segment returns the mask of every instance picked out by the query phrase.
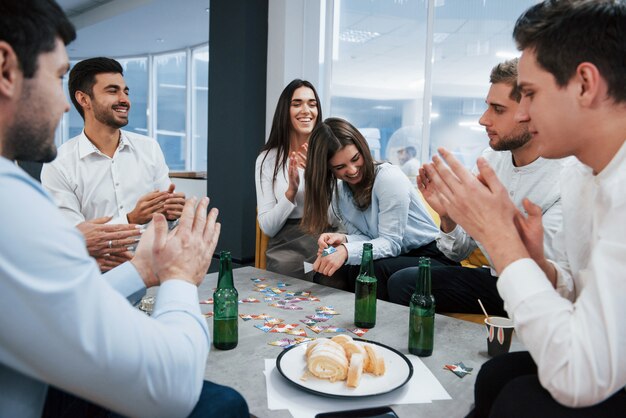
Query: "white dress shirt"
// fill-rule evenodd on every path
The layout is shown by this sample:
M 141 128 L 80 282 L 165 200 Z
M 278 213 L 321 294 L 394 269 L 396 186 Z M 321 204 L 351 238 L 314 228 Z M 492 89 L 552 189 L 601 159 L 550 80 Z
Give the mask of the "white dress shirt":
M 355 205 L 352 192 L 348 185 L 341 181 L 338 185 L 337 195 L 333 202 L 337 216 L 347 231 L 347 242 L 343 244 L 347 248 L 348 256 L 346 264 L 361 264 L 363 242 L 373 243 L 373 258 L 376 260 L 381 258 L 396 257 L 434 241 L 437 235 L 437 228 L 424 205 L 416 190 L 399 167 L 385 163 L 376 167 L 376 174 L 372 190 L 371 205 L 363 211 Z
M 515 322 L 516 331 L 537 364 L 540 382 L 557 401 L 567 406 L 585 407 L 602 401 L 626 386 L 626 142 L 603 171 L 594 176 L 590 168 L 573 163 L 564 169 L 561 181 L 561 191 L 563 210 L 563 230 L 555 240 L 558 251 L 556 261 L 559 281 L 573 280 L 575 292 L 564 298 L 555 291 L 540 268 L 531 259 L 521 259 L 506 267 L 496 285 L 505 303 L 505 307 Z
M 285 192 L 287 191 L 289 183 L 288 176 L 288 162 L 284 170 L 279 170 L 275 181 L 272 187 L 272 182 L 277 154 L 277 149 L 272 149 L 266 152 L 262 152 L 256 159 L 255 176 L 258 218 L 260 228 L 264 233 L 270 237 L 275 236 L 282 228 L 288 219 L 299 219 L 302 217 L 304 204 L 304 170 L 298 168 L 300 180 L 298 190 L 293 203 L 285 197 Z M 263 163 L 262 161 L 267 153 L 267 157 Z M 261 166 L 263 171 L 261 177 Z
M 112 216 L 110 223 L 128 223 L 126 215 L 133 210 L 140 197 L 155 190 L 166 191 L 171 182 L 168 176 L 168 169 L 162 152 L 156 140 L 145 136 L 121 130 L 120 143 L 112 158 L 100 152 L 86 136 L 84 131 L 78 136 L 73 138 L 59 147 L 57 157 L 52 163 L 44 164 L 41 174 L 42 185 L 51 194 L 63 213 L 74 225 L 84 221 L 106 216 Z
M 544 251 L 548 258 L 554 257 L 553 241 L 562 224 L 562 212 L 560 198 L 559 178 L 564 165 L 568 159 L 554 160 L 539 158 L 527 165 L 520 167 L 514 166 L 511 151 L 495 151 L 488 147 L 482 155 L 495 172 L 499 180 L 509 193 L 510 198 L 519 210 L 525 213 L 522 203 L 523 199 L 527 198 L 542 208 L 542 221 L 544 228 Z M 460 261 L 466 258 L 478 247 L 489 260 L 488 254 L 481 244 L 473 239 L 461 226 L 457 225 L 453 230 L 448 233 L 441 231 L 437 239 L 438 248 L 449 258 L 456 261 Z M 492 275 L 496 275 L 495 269 L 491 268 Z M 478 168 L 474 167 L 473 172 L 477 174 Z
M 172 417 L 188 415 L 196 403 L 202 387 L 209 344 L 208 328 L 199 308 L 196 286 L 181 280 L 171 279 L 160 285 L 153 316 L 149 317 L 131 306 L 124 297 L 131 296 L 135 300 L 145 292 L 142 280 L 131 263 L 126 263 L 102 276 L 96 263 L 88 254 L 82 234 L 69 224 L 40 185 L 10 161 L 0 157 L 0 189 L 12 197 L 0 205 L 0 217 L 12 220 L 4 225 L 0 236 L 0 417 L 40 418 L 48 383 L 123 415 L 142 417 Z

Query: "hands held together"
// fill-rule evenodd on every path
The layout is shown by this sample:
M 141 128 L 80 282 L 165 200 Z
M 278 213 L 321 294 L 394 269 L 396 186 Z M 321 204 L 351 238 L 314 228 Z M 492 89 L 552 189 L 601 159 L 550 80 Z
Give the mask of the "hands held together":
M 318 249 L 317 258 L 313 266 L 313 270 L 327 276 L 331 276 L 345 263 L 348 258 L 348 253 L 346 247 L 340 244 L 346 243 L 346 237 L 344 234 L 332 233 L 325 233 L 320 235 L 318 242 Z M 325 256 L 321 253 L 328 247 L 335 247 L 337 250 L 333 253 Z
M 139 198 L 133 210 L 127 214 L 128 223 L 143 224 L 147 223 L 152 219 L 152 215 L 156 213 L 160 213 L 164 214 L 167 220 L 173 220 L 177 219 L 181 216 L 183 207 L 185 203 L 185 197 L 184 193 L 174 193 L 175 186 L 172 182 L 167 191 L 160 191 L 156 190 L 145 195 Z

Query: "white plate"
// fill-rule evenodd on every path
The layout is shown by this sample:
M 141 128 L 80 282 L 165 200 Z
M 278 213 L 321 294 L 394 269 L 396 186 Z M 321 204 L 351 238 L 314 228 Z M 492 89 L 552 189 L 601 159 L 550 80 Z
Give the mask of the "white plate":
M 380 377 L 367 373 L 363 373 L 359 386 L 355 388 L 348 387 L 345 381 L 331 382 L 325 379 L 320 379 L 308 373 L 305 381 L 300 378 L 306 373 L 306 362 L 305 353 L 308 344 L 304 343 L 290 348 L 282 352 L 276 360 L 277 368 L 281 375 L 291 383 L 306 391 L 325 396 L 334 397 L 361 397 L 385 394 L 401 387 L 409 381 L 413 373 L 413 368 L 410 362 L 403 354 L 392 348 L 376 342 L 355 338 L 354 341 L 362 341 L 377 345 L 380 353 L 385 359 L 386 373 Z

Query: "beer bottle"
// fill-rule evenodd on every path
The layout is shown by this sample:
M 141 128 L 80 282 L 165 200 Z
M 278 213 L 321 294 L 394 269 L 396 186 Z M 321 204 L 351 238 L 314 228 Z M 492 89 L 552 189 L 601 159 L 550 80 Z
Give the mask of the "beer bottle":
M 420 257 L 418 261 L 418 276 L 415 291 L 412 296 L 410 302 L 409 335 L 409 352 L 418 356 L 426 357 L 431 355 L 433 350 L 434 332 L 435 301 L 431 291 L 431 282 L 430 259 L 426 257 Z
M 363 247 L 362 260 L 359 275 L 357 276 L 355 288 L 355 309 L 354 322 L 357 327 L 362 328 L 374 328 L 376 321 L 377 285 L 377 281 L 374 270 L 372 244 L 364 242 Z
M 216 349 L 229 350 L 235 348 L 238 343 L 238 293 L 234 286 L 233 277 L 231 255 L 227 250 L 220 253 L 220 264 L 218 278 L 218 285 L 213 297 L 214 301 L 213 332 L 213 343 Z

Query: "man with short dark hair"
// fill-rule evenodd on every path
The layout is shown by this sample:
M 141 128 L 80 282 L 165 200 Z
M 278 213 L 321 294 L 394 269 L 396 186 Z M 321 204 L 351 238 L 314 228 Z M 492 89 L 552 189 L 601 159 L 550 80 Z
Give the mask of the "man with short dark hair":
M 478 163 L 482 182 L 468 173 L 448 151 L 443 150 L 426 171 L 435 187 L 445 196 L 447 213 L 485 246 L 500 277 L 497 287 L 516 326 L 516 333 L 529 352 L 511 353 L 494 358 L 482 367 L 476 381 L 474 417 L 616 417 L 626 412 L 626 235 L 626 49 L 626 3 L 622 0 L 549 0 L 530 7 L 517 21 L 513 35 L 521 52 L 518 81 L 522 97 L 516 118 L 527 123 L 541 155 L 547 158 L 574 156 L 582 163 L 565 167 L 561 179 L 561 189 L 564 225 L 554 243 L 562 251 L 550 262 L 543 254 L 541 212 L 531 201 L 524 201 L 527 217 L 514 207 L 489 165 L 482 159 Z M 575 291 L 565 298 L 555 290 L 555 284 L 569 282 Z
M 101 275 L 95 262 L 87 253 L 82 235 L 65 219 L 42 187 L 15 164 L 14 159 L 49 161 L 55 158 L 54 133 L 61 115 L 69 109 L 60 81 L 70 66 L 64 45 L 75 39 L 75 30 L 58 5 L 51 0 L 0 0 L 0 190 L 11 197 L 0 204 L 0 215 L 4 220 L 0 242 L 0 417 L 40 418 L 46 402 L 46 416 L 107 416 L 110 411 L 129 416 L 169 417 L 184 416 L 248 416 L 248 410 L 244 399 L 234 390 L 203 381 L 210 339 L 206 321 L 199 309 L 197 288 L 206 273 L 220 233 L 216 208 L 207 213 L 208 199 L 186 201 L 178 228 L 168 234 L 166 218 L 158 212 L 141 239 L 133 260 Z M 128 303 L 138 301 L 148 287 L 160 285 L 153 314 L 149 317 Z
M 563 166 L 563 161 L 539 158 L 538 145 L 531 139 L 527 123 L 515 121 L 515 116 L 521 96 L 517 84 L 517 58 L 495 65 L 490 75 L 490 87 L 486 100 L 488 106 L 478 122 L 486 128 L 490 147 L 483 152 L 483 157 L 488 161 L 507 190 L 516 207 L 523 209 L 522 200 L 527 197 L 538 203 L 543 213 L 545 244 L 546 253 L 553 256 L 552 241 L 562 222 L 559 185 L 558 178 Z M 431 268 L 432 282 L 432 291 L 436 301 L 437 312 L 482 313 L 476 299 L 480 299 L 490 314 L 506 316 L 502 299 L 498 293 L 496 285 L 498 278 L 486 259 L 474 268 L 458 266 L 435 266 Z M 422 194 L 431 207 L 438 213 L 441 221 L 437 246 L 448 258 L 459 262 L 467 258 L 478 248 L 488 256 L 481 243 L 471 236 L 449 216 L 440 193 L 428 186 L 428 180 L 423 172 L 417 181 Z M 391 302 L 408 305 L 416 284 L 417 266 L 398 271 L 389 279 L 388 287 Z
M 128 124 L 128 116 L 131 105 L 129 89 L 124 80 L 122 66 L 115 60 L 103 57 L 96 57 L 78 62 L 71 70 L 68 84 L 71 101 L 85 121 L 83 133 L 61 145 L 57 159 L 42 168 L 41 178 L 44 188 L 51 193 L 64 215 L 86 235 L 89 229 L 101 230 L 111 227 L 103 224 L 144 224 L 150 221 L 154 213 L 163 213 L 170 222 L 180 216 L 184 202 L 184 193 L 174 193 L 174 186 L 169 179 L 167 166 L 161 149 L 155 139 L 120 129 Z M 99 244 L 108 243 L 104 247 L 90 252 L 99 262 L 103 271 L 123 262 L 133 255 L 125 251 L 133 241 L 130 236 L 123 240 L 103 236 Z

